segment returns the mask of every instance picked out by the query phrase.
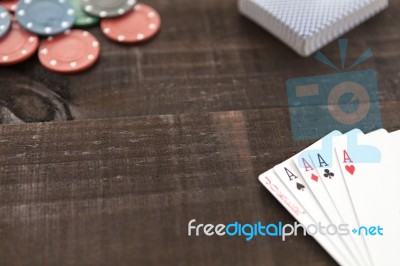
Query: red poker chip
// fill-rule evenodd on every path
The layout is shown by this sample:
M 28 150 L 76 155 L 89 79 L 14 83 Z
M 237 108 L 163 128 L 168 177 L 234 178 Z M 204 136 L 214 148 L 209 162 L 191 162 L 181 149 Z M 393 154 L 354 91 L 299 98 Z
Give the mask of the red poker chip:
M 14 22 L 11 27 L 10 31 L 2 38 L 0 38 L 0 65 L 11 65 L 19 63 L 24 61 L 30 58 L 36 51 L 39 45 L 39 38 L 34 34 L 30 33 L 26 31 L 16 23 Z
M 1 2 L 0 0 L 0 5 L 1 5 L 9 11 L 11 12 L 15 12 L 16 9 L 18 4 L 19 0 L 2 0 Z
M 60 73 L 75 73 L 84 71 L 93 66 L 100 56 L 100 46 L 98 40 L 93 35 L 86 31 L 73 29 L 55 37 L 48 37 L 41 45 L 39 49 L 39 59 L 42 65 L 48 69 Z
M 137 4 L 132 11 L 121 17 L 113 18 L 103 19 L 101 23 L 101 28 L 104 34 L 109 38 L 115 41 L 123 43 L 133 43 L 146 41 L 156 35 L 160 29 L 161 25 L 161 19 L 159 14 L 152 7 L 142 4 Z

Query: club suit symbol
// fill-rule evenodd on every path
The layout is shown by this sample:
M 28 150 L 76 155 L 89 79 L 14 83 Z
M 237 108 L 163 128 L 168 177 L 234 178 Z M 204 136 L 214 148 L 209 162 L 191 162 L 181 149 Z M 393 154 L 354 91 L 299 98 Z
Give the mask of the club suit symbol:
M 333 176 L 334 178 L 334 173 L 329 171 L 330 170 L 326 169 L 324 171 L 324 177 L 331 179 L 332 179 Z

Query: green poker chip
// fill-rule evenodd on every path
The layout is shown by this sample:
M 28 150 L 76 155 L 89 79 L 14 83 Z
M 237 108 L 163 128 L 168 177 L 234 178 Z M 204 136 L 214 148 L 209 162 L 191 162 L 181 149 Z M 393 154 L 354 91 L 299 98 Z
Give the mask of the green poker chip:
M 93 16 L 90 15 L 85 12 L 84 12 L 81 0 L 71 0 L 71 2 L 75 10 L 76 16 L 74 23 L 74 26 L 79 27 L 86 27 L 96 25 L 99 23 L 100 19 L 100 18 Z

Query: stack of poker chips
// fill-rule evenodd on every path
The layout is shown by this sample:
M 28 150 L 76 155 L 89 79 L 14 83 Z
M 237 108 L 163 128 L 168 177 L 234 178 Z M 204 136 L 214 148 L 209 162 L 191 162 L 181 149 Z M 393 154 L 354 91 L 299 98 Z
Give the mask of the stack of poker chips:
M 116 42 L 133 44 L 149 40 L 157 34 L 161 26 L 161 20 L 159 14 L 152 8 L 146 5 L 137 3 L 135 0 L 10 0 L 0 0 L 0 65 L 13 65 L 25 61 L 38 51 L 39 62 L 46 68 L 57 73 L 75 73 L 84 71 L 94 65 L 100 56 L 100 45 L 96 37 L 87 31 L 81 29 L 99 24 L 106 37 Z

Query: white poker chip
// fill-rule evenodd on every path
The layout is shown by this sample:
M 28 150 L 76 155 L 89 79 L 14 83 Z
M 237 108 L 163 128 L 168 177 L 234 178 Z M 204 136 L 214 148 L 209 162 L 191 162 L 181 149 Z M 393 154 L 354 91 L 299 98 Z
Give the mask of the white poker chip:
M 121 16 L 132 10 L 135 5 L 137 1 L 135 0 L 83 0 L 82 4 L 85 12 L 91 15 L 99 17 L 104 18 L 116 17 Z
M 388 7 L 388 0 L 322 0 L 318 1 L 302 0 L 239 0 L 238 8 L 241 13 L 255 22 L 270 32 L 289 46 L 302 56 L 308 56 L 320 49 L 330 42 L 368 19 L 379 12 Z
M 17 8 L 16 15 L 17 20 L 21 26 L 25 28 L 26 30 L 39 35 L 49 36 L 58 34 L 64 32 L 69 29 L 74 25 L 75 15 L 75 11 L 69 0 L 21 0 Z
M 4 36 L 8 31 L 10 29 L 11 23 L 11 19 L 10 15 L 7 10 L 0 6 L 0 38 Z

